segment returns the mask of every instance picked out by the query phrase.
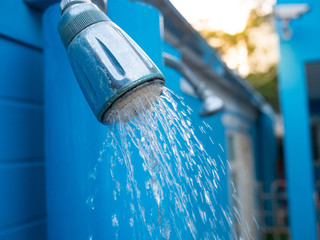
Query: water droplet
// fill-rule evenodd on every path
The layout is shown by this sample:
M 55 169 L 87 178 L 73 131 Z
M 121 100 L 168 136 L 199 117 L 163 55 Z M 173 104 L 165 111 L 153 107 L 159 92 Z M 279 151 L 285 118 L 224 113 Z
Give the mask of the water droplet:
M 115 227 L 119 227 L 119 224 L 118 219 L 116 214 L 113 214 L 112 217 L 112 226 Z

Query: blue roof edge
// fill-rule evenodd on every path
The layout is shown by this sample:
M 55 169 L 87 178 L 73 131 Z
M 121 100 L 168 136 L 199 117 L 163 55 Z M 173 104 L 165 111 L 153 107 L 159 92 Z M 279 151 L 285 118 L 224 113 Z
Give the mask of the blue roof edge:
M 267 103 L 260 93 L 255 90 L 246 80 L 242 78 L 232 70 L 228 68 L 222 60 L 220 56 L 214 48 L 210 46 L 207 42 L 191 25 L 172 4 L 169 0 L 136 0 L 138 1 L 153 5 L 161 12 L 164 18 L 166 28 L 172 28 L 176 27 L 180 28 L 183 32 L 183 36 L 181 37 L 188 47 L 201 58 L 206 65 L 216 72 L 216 70 L 212 64 L 220 64 L 223 69 L 224 74 L 219 74 L 225 81 L 229 81 L 232 85 L 233 89 L 235 87 L 243 93 L 252 105 L 258 109 L 263 112 L 267 105 L 270 110 L 271 106 Z M 173 30 L 170 32 L 174 34 Z

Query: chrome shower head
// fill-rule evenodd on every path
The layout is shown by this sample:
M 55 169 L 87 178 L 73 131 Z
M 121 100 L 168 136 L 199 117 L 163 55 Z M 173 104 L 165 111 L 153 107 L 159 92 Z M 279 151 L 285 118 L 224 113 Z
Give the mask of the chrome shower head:
M 161 93 L 161 89 L 164 84 L 164 77 L 157 67 L 138 45 L 121 29 L 115 24 L 100 10 L 92 3 L 87 0 L 66 0 L 61 3 L 62 15 L 58 27 L 61 38 L 66 50 L 73 70 L 79 84 L 91 108 L 98 120 L 104 124 L 108 124 L 112 116 L 116 112 L 120 112 L 120 114 L 127 115 L 130 108 L 126 107 L 126 113 L 120 111 L 126 106 L 130 106 L 133 100 L 141 96 L 146 108 L 150 107 L 150 101 L 155 102 Z M 129 114 L 135 114 L 137 110 L 131 110 Z
M 202 105 L 200 111 L 200 116 L 210 116 L 219 112 L 224 108 L 224 103 L 222 99 L 217 96 L 214 92 L 207 87 L 205 83 L 199 80 L 195 74 L 184 65 L 178 58 L 167 53 L 163 53 L 164 63 L 165 65 L 173 68 L 181 74 L 192 86 L 196 93 L 202 101 Z
M 200 97 L 202 100 L 203 101 L 200 109 L 200 115 L 204 117 L 213 115 L 219 112 L 224 109 L 224 104 L 223 100 L 214 94 L 213 91 L 209 90 L 206 87 L 204 90 L 200 96 Z

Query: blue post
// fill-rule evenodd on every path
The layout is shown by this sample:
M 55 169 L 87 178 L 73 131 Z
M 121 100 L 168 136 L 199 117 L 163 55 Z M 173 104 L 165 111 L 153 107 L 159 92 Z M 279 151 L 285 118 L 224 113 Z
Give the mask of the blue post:
M 289 217 L 291 234 L 292 240 L 307 239 L 312 240 L 317 239 L 316 228 L 316 216 L 315 205 L 313 197 L 314 187 L 314 183 L 312 159 L 310 137 L 309 114 L 305 79 L 303 69 L 297 61 L 294 51 L 288 44 L 281 44 L 281 53 L 284 57 L 280 63 L 280 73 L 279 78 L 280 82 L 281 102 L 285 131 L 284 142 L 286 173 L 288 199 L 289 207 Z
M 311 11 L 300 18 L 291 22 L 291 26 L 293 33 L 292 37 L 289 41 L 280 40 L 280 51 L 281 59 L 279 65 L 279 84 L 282 114 L 283 114 L 285 131 L 284 138 L 284 147 L 286 171 L 287 188 L 289 208 L 289 219 L 291 239 L 296 240 L 304 239 L 313 240 L 317 239 L 317 225 L 314 195 L 313 159 L 311 150 L 309 105 L 307 91 L 306 74 L 304 70 L 306 63 L 320 59 L 320 50 L 319 46 L 320 38 L 320 32 L 318 27 L 316 27 L 316 23 L 320 21 L 320 6 L 319 2 L 310 2 Z M 281 3 L 288 3 L 288 1 L 281 1 Z
M 126 208 L 119 202 L 115 202 L 112 195 L 111 183 L 107 177 L 103 177 L 98 181 L 93 184 L 89 177 L 99 157 L 99 153 L 102 149 L 102 145 L 106 138 L 107 128 L 96 120 L 88 104 L 83 95 L 71 68 L 66 52 L 62 44 L 57 28 L 61 13 L 58 5 L 54 5 L 45 11 L 43 21 L 45 73 L 45 134 L 47 213 L 47 231 L 49 240 L 64 240 L 75 239 L 79 240 L 100 239 L 114 239 L 117 229 L 112 226 L 112 215 L 115 209 L 125 209 L 128 213 L 130 208 Z M 139 3 L 119 0 L 108 0 L 109 17 L 130 35 L 146 52 L 158 66 L 162 69 L 162 41 L 160 33 L 160 14 L 156 9 Z M 118 239 L 132 239 L 133 231 L 129 224 L 129 220 L 121 215 L 118 222 L 123 221 Z M 96 189 L 99 189 L 99 197 L 95 198 L 95 212 L 90 205 L 91 195 L 95 193 Z M 140 178 L 145 177 L 141 174 Z

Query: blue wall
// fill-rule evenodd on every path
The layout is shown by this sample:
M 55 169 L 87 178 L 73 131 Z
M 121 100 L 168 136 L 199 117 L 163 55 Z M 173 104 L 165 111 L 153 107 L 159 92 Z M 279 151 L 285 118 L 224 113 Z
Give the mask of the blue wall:
M 272 112 L 264 113 L 266 112 L 261 112 L 258 119 L 257 124 L 257 140 L 256 140 L 258 152 L 257 159 L 259 159 L 256 171 L 260 174 L 258 178 L 264 185 L 264 192 L 270 192 L 270 188 L 273 181 L 277 179 L 278 177 L 276 169 L 276 163 L 278 155 L 277 142 L 275 135 L 275 117 Z
M 106 136 L 106 128 L 96 121 L 75 79 L 56 29 L 61 14 L 57 4 L 47 10 L 43 20 L 44 28 L 42 29 L 42 15 L 40 11 L 29 7 L 20 0 L 3 1 L 0 11 L 0 72 L 2 77 L 0 81 L 0 195 L 5 197 L 0 199 L 0 239 L 46 239 L 46 220 L 48 225 L 48 239 L 88 239 L 91 233 L 99 239 L 108 236 L 113 236 L 116 231 L 112 228 L 103 228 L 106 221 L 105 216 L 111 216 L 112 210 L 102 197 L 97 205 L 102 211 L 93 215 L 86 204 L 87 197 L 92 193 L 92 186 L 87 176 L 94 166 Z M 195 124 L 195 129 L 208 152 L 213 158 L 222 160 L 219 170 L 221 190 L 217 196 L 217 200 L 225 208 L 229 207 L 226 155 L 225 128 L 222 123 L 222 113 L 208 118 L 201 118 L 198 114 L 201 102 L 183 93 L 180 89 L 180 75 L 173 70 L 163 66 L 161 55 L 162 49 L 179 57 L 179 52 L 162 41 L 160 34 L 160 14 L 153 8 L 137 3 L 133 3 L 126 0 L 108 0 L 109 17 L 128 33 L 147 53 L 167 77 L 166 86 L 185 98 L 185 102 L 194 110 L 191 118 Z M 218 229 L 217 235 L 227 237 L 231 230 L 217 205 L 217 216 L 222 219 L 222 227 Z M 212 134 L 202 135 L 198 125 L 203 125 L 203 119 L 213 130 Z M 253 125 L 249 133 L 256 139 L 257 133 Z M 45 67 L 43 63 L 42 46 L 45 46 Z M 132 232 L 123 230 L 123 240 Z M 209 140 L 209 136 L 214 140 L 214 144 Z M 47 203 L 48 219 L 46 215 L 46 205 Z M 42 40 L 42 30 L 44 36 L 44 44 Z M 44 128 L 47 134 L 44 138 Z M 43 80 L 45 74 L 45 87 Z M 44 161 L 46 155 L 46 167 Z
M 272 185 L 274 181 L 279 179 L 279 175 L 277 172 L 277 163 L 279 151 L 278 146 L 277 139 L 275 135 L 275 114 L 270 110 L 266 112 L 260 112 L 257 122 L 256 128 L 257 130 L 257 137 L 255 142 L 257 151 L 256 162 L 256 167 L 257 179 L 262 185 L 262 189 L 264 193 L 259 194 L 270 194 Z M 260 200 L 261 200 L 259 208 L 263 210 L 268 211 L 272 214 L 272 199 L 270 198 L 263 201 L 263 195 L 259 195 Z M 266 215 L 262 221 L 269 227 L 273 226 L 274 220 L 272 215 Z
M 169 67 L 165 67 L 163 72 L 166 77 L 166 87 L 174 91 L 174 93 L 182 97 L 183 97 L 185 104 L 190 107 L 193 111 L 190 116 L 196 135 L 203 145 L 207 152 L 217 163 L 217 170 L 220 180 L 220 186 L 216 194 L 217 204 L 213 204 L 216 211 L 216 217 L 222 221 L 217 224 L 217 230 L 215 234 L 217 238 L 226 239 L 231 238 L 231 226 L 228 225 L 223 210 L 228 214 L 228 210 L 230 209 L 229 200 L 229 189 L 228 172 L 226 140 L 225 127 L 223 126 L 222 119 L 223 111 L 213 116 L 207 117 L 201 117 L 199 113 L 202 103 L 200 99 L 192 97 L 182 91 L 180 87 L 180 79 L 183 77 L 177 71 Z M 178 58 L 181 58 L 180 52 L 164 41 L 164 52 L 168 53 Z M 206 131 L 206 135 L 201 132 L 200 127 Z M 210 126 L 211 130 L 208 129 L 203 122 Z
M 1 77 L 0 82 L 0 180 L 0 239 L 45 239 L 45 185 L 44 162 L 44 146 L 43 81 L 43 66 L 41 46 L 41 13 L 29 8 L 20 0 L 13 0 L 9 1 L 3 1 L 0 10 L 0 73 Z

